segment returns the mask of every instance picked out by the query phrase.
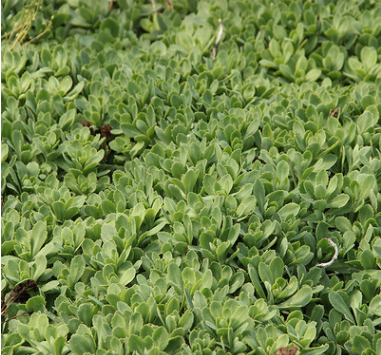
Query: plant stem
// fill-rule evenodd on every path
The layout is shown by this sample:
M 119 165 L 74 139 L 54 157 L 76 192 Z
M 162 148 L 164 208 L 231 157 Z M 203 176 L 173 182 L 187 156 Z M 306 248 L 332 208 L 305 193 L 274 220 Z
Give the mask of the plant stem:
M 41 33 L 37 36 L 30 40 L 31 41 L 26 42 L 26 44 L 29 44 L 37 40 L 43 36 L 48 32 L 49 32 L 50 28 L 49 26 L 48 28 L 47 28 Z

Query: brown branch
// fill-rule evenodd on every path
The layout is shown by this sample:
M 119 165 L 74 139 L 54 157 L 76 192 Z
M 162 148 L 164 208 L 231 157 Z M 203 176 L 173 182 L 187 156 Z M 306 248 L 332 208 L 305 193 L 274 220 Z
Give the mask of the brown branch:
M 8 297 L 5 302 L 2 300 L 1 312 L 1 316 L 5 316 L 6 312 L 11 305 L 16 302 L 20 300 L 25 296 L 25 292 L 29 289 L 34 290 L 38 289 L 36 282 L 33 280 L 29 280 L 24 283 L 25 284 L 20 284 L 14 287 L 11 291 Z
M 295 355 L 297 352 L 299 350 L 297 346 L 293 346 L 292 348 L 288 349 L 286 347 L 282 347 L 278 349 L 277 350 L 276 355 Z
M 165 1 L 165 3 L 166 7 L 170 9 L 172 11 L 174 11 L 174 8 L 171 0 L 169 0 Z
M 340 112 L 340 108 L 334 108 L 336 109 L 331 109 L 329 112 L 329 117 L 332 117 L 330 116 L 337 118 L 339 116 Z
M 24 44 L 29 44 L 37 40 L 43 36 L 48 32 L 50 31 L 50 27 L 47 28 L 40 34 L 29 41 Z
M 24 313 L 17 315 L 7 319 L 0 324 L 3 324 L 11 320 L 22 316 L 26 314 L 30 314 L 32 312 L 24 312 Z
M 6 301 L 2 301 L 1 314 L 3 316 L 4 316 L 8 308 L 17 300 L 18 294 L 13 291 L 15 290 L 12 290 L 9 296 Z

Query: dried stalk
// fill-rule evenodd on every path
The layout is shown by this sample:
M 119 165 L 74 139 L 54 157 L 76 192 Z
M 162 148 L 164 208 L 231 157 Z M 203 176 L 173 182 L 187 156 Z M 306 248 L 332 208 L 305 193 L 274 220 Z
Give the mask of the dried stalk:
M 325 268 L 329 266 L 330 266 L 337 260 L 338 256 L 338 248 L 337 244 L 333 242 L 330 238 L 326 238 L 330 244 L 334 247 L 335 251 L 335 252 L 332 258 L 329 262 L 323 263 L 317 265 L 315 266 Z
M 2 39 L 6 38 L 10 40 L 14 39 L 8 50 L 11 52 L 17 43 L 22 44 L 31 29 L 32 25 L 35 20 L 41 5 L 40 0 L 36 1 L 33 1 L 25 6 L 22 11 L 19 19 L 15 24 L 13 30 L 1 36 Z M 39 35 L 27 43 L 30 43 L 41 37 L 47 33 L 48 29 L 46 29 L 43 33 Z M 47 25 L 50 27 L 50 24 Z
M 331 109 L 329 112 L 329 117 L 332 117 L 330 116 L 337 118 L 339 116 L 340 112 L 340 108 L 334 108 L 336 109 Z
M 11 291 L 8 297 L 5 301 L 2 300 L 1 312 L 1 316 L 5 316 L 8 309 L 12 304 L 19 301 L 24 297 L 26 296 L 26 291 L 29 290 L 34 290 L 38 289 L 36 282 L 33 280 L 29 280 L 23 284 L 20 284 L 14 287 Z M 25 314 L 24 312 L 23 314 L 10 318 L 2 323 Z
M 35 41 L 36 40 L 37 40 L 46 34 L 46 33 L 50 31 L 50 29 L 49 24 L 48 26 L 42 33 L 30 40 L 31 41 L 26 42 L 26 44 L 29 44 Z
M 277 350 L 276 355 L 296 355 L 299 349 L 295 344 L 292 348 L 288 349 L 286 348 L 288 347 L 282 347 L 278 349 Z
M 26 314 L 30 314 L 32 312 L 23 312 L 23 313 L 12 317 L 5 320 L 6 321 L 1 322 L 1 324 L 3 324 L 11 320 L 22 316 Z
M 168 8 L 172 11 L 174 11 L 174 8 L 171 0 L 167 0 L 166 2 L 165 0 L 165 6 Z
M 219 23 L 220 25 L 219 30 L 216 41 L 212 49 L 212 59 L 215 59 L 217 51 L 217 49 L 218 45 L 221 40 L 223 33 L 223 26 L 222 21 L 223 20 L 219 19 Z
M 18 26 L 18 22 L 16 22 L 14 29 L 10 32 L 6 33 L 0 37 L 2 38 L 0 39 L 3 39 L 9 36 L 12 37 L 15 32 L 21 29 L 24 25 L 24 24 Z
M 9 47 L 9 51 L 12 51 L 18 41 L 20 44 L 22 40 L 27 34 L 29 29 L 29 23 L 24 23 L 21 28 L 20 31 L 17 35 L 11 46 Z M 15 31 L 12 31 L 10 38 L 12 37 Z
M 156 7 L 155 0 L 151 0 L 152 5 L 154 13 L 156 13 L 157 12 Z

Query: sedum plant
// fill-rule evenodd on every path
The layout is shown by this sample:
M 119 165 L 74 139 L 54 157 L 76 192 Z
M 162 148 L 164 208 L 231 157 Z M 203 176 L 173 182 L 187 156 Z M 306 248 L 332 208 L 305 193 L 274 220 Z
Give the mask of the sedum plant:
M 1 172 L 2 354 L 144 355 L 244 355 L 376 355 L 381 353 L 381 240 L 381 155 L 380 151 L 381 77 L 381 7 L 378 1 L 325 1 L 129 0 L 95 1 L 81 0 L 37 1 L 3 0 L 1 6 L 3 36 L 1 61 L 2 103 Z

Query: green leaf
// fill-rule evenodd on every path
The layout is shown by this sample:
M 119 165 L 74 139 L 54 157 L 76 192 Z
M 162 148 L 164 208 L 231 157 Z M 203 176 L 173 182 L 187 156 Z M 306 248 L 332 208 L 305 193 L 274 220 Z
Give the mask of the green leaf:
M 194 320 L 194 316 L 191 309 L 189 309 L 185 311 L 185 312 L 181 317 L 178 323 L 178 326 L 183 328 L 187 331 L 188 330 L 192 327 Z
M 279 348 L 286 347 L 287 347 L 289 343 L 289 336 L 286 334 L 281 334 L 275 341 L 275 342 L 272 347 L 274 354 Z
M 375 126 L 377 124 L 379 117 L 378 113 L 373 112 L 373 110 L 369 109 L 373 106 L 369 106 L 366 111 L 365 111 L 358 117 L 357 122 L 359 128 L 360 134 Z
M 54 289 L 58 289 L 59 283 L 60 285 L 59 281 L 55 280 L 54 280 L 45 284 L 41 289 L 42 293 L 48 292 Z
M 127 137 L 134 138 L 137 136 L 142 135 L 142 132 L 139 130 L 133 125 L 129 123 L 125 123 L 121 125 L 121 128 L 123 132 Z
M 78 307 L 78 317 L 86 326 L 91 327 L 92 323 L 92 319 L 93 313 L 92 315 L 93 310 L 92 306 L 90 304 L 86 303 L 82 304 Z
M 115 227 L 109 224 L 104 224 L 101 229 L 101 237 L 104 242 L 108 241 L 113 240 L 113 237 L 118 235 L 118 234 Z
M 279 180 L 281 182 L 288 178 L 289 174 L 289 166 L 287 162 L 283 160 L 279 162 L 276 169 L 276 173 Z
M 375 48 L 371 47 L 363 47 L 360 54 L 362 63 L 363 63 L 365 68 L 367 72 L 368 73 L 375 68 L 377 61 L 377 52 Z
M 1 161 L 3 164 L 6 160 L 8 156 L 9 150 L 9 146 L 6 144 L 2 144 L 1 147 Z
M 197 12 L 197 10 L 198 0 L 187 0 L 188 5 L 191 11 L 193 12 Z
M 70 267 L 70 271 L 68 279 L 68 282 L 69 286 L 73 287 L 79 280 L 83 274 L 85 270 L 85 263 L 84 259 L 82 255 L 77 255 L 71 260 Z
M 176 36 L 176 42 L 179 46 L 183 47 L 186 51 L 190 52 L 194 47 L 194 41 L 191 35 L 184 31 L 180 32 L 178 32 Z
M 145 352 L 146 347 L 145 344 L 144 340 L 141 337 L 134 334 L 131 334 L 128 341 L 129 350 L 133 352 L 134 351 L 136 351 L 139 355 L 143 355 Z
M 33 280 L 37 281 L 39 277 L 43 274 L 46 269 L 47 265 L 47 260 L 45 256 L 43 255 L 37 255 L 37 258 L 36 256 L 35 261 L 33 269 Z
M 260 277 L 263 282 L 267 281 L 268 282 L 272 285 L 274 284 L 274 278 L 269 266 L 262 262 L 260 262 L 258 266 L 258 270 L 259 274 Z
M 169 342 L 169 337 L 170 339 L 168 332 L 162 327 L 158 327 L 153 333 L 152 338 L 156 344 L 162 351 L 166 348 Z
M 308 286 L 303 286 L 298 292 L 289 299 L 277 306 L 282 309 L 287 309 L 298 308 L 306 306 L 311 301 L 312 297 L 312 289 Z
M 289 216 L 292 215 L 296 217 L 300 209 L 300 205 L 299 205 L 295 203 L 289 203 L 285 205 L 277 212 L 281 219 L 284 220 Z
M 47 67 L 49 67 L 51 62 L 53 58 L 51 52 L 49 50 L 45 49 L 44 48 L 41 52 L 41 60 L 43 64 Z
M 329 348 L 329 344 L 324 344 L 326 345 L 322 345 L 319 347 L 305 349 L 303 350 L 303 354 L 308 355 L 315 355 L 326 354 L 326 353 Z
M 323 170 L 327 170 L 331 168 L 336 162 L 337 161 L 337 157 L 335 155 L 331 155 L 330 154 L 326 155 L 322 158 L 318 160 L 316 164 L 315 163 L 313 172 L 318 172 Z
M 281 49 L 278 41 L 274 39 L 271 39 L 269 45 L 269 50 L 273 57 L 276 57 L 279 53 L 280 55 Z
M 135 268 L 132 267 L 122 272 L 120 270 L 119 275 L 119 283 L 124 286 L 131 282 L 135 277 L 136 273 L 136 272 Z
M 305 79 L 306 81 L 311 82 L 315 82 L 320 76 L 322 72 L 320 69 L 315 68 L 313 69 L 312 69 L 306 74 Z
M 62 222 L 66 219 L 64 218 L 65 214 L 65 204 L 61 201 L 56 201 L 52 203 L 52 209 L 58 221 Z
M 108 17 L 101 23 L 100 28 L 101 31 L 109 31 L 111 35 L 115 38 L 117 38 L 119 35 L 119 24 L 115 19 Z
M 189 192 L 193 192 L 194 186 L 196 185 L 199 172 L 192 169 L 191 169 L 187 171 L 182 178 L 182 181 L 185 189 L 185 193 L 188 194 Z
M 180 295 L 184 294 L 183 293 L 183 282 L 180 269 L 175 263 L 171 263 L 168 267 L 168 271 L 167 278 L 168 283 L 174 286 L 175 291 Z
M 255 183 L 254 184 L 254 195 L 257 201 L 257 203 L 258 207 L 262 214 L 264 213 L 265 195 L 264 185 L 263 184 L 260 179 L 257 179 Z
M 111 201 L 107 200 L 103 200 L 101 204 L 102 206 L 102 210 L 105 215 L 106 215 L 117 212 L 116 211 L 116 208 L 114 203 Z
M 334 308 L 335 309 L 342 314 L 350 321 L 355 325 L 355 321 L 353 316 L 348 306 L 345 301 L 338 292 L 330 292 L 328 296 L 330 302 Z
M 377 185 L 377 182 L 375 176 L 370 174 L 360 174 L 358 177 L 358 182 L 360 183 L 361 189 L 358 198 L 361 202 L 364 199 L 369 197 L 370 193 L 371 190 L 375 190 Z
M 63 99 L 65 102 L 72 101 L 81 93 L 84 87 L 85 83 L 84 81 L 80 81 Z
M 46 225 L 43 221 L 38 221 L 33 227 L 31 234 L 31 249 L 32 257 L 36 256 L 44 244 L 47 238 L 47 232 Z
M 71 338 L 69 342 L 69 344 L 71 351 L 75 354 L 79 355 L 83 355 L 86 353 L 94 354 L 95 352 L 95 345 L 94 341 L 89 334 L 80 335 L 74 334 Z
M 352 231 L 352 225 L 349 220 L 346 217 L 340 216 L 335 219 L 335 224 L 338 229 L 342 232 Z
M 370 342 L 364 337 L 359 335 L 355 335 L 352 342 L 352 351 L 353 351 L 357 354 L 362 354 L 363 351 L 367 349 L 371 349 L 372 348 Z
M 175 336 L 170 339 L 168 345 L 165 350 L 168 355 L 177 355 L 179 350 L 180 349 L 181 349 L 184 343 L 184 338 L 181 336 Z
M 36 296 L 32 297 L 27 301 L 26 306 L 27 310 L 30 311 L 36 312 L 40 310 L 41 311 L 43 311 L 44 307 L 46 304 L 45 298 L 41 296 Z
M 257 202 L 254 196 L 248 196 L 244 198 L 240 204 L 237 209 L 237 216 L 240 217 L 245 217 L 252 213 Z
M 248 270 L 250 278 L 260 298 L 266 299 L 266 296 L 262 287 L 260 280 L 258 276 L 257 270 L 250 264 L 248 266 Z
M 222 263 L 225 261 L 229 248 L 228 250 L 229 245 L 227 242 L 223 242 L 216 248 L 215 252 L 217 256 L 217 260 L 221 263 Z
M 63 349 L 66 343 L 66 337 L 62 336 L 58 336 L 54 341 L 54 348 L 55 354 L 62 354 Z
M 341 208 L 345 206 L 349 200 L 349 196 L 345 194 L 339 194 L 333 198 L 333 200 L 326 205 L 326 208 Z
M 271 261 L 269 266 L 275 280 L 278 278 L 283 276 L 284 270 L 284 264 L 283 260 L 279 257 L 276 257 Z
M 289 66 L 284 64 L 280 64 L 279 69 L 282 74 L 288 79 L 293 82 L 294 78 L 293 72 Z
M 210 90 L 206 90 L 203 94 L 202 96 L 202 100 L 206 107 L 209 108 L 212 104 L 213 99 L 213 95 Z
M 59 121 L 59 125 L 62 129 L 63 130 L 68 130 L 74 123 L 76 116 L 76 109 L 71 109 L 66 112 L 61 116 Z
M 371 250 L 367 249 L 361 253 L 361 255 L 360 260 L 361 264 L 365 270 L 371 269 L 375 269 L 376 267 L 376 260 L 374 255 Z

